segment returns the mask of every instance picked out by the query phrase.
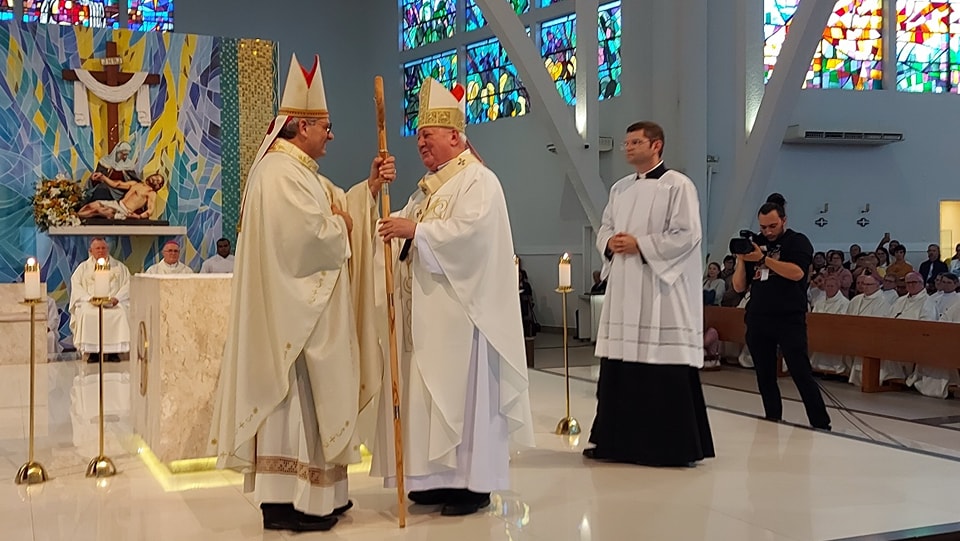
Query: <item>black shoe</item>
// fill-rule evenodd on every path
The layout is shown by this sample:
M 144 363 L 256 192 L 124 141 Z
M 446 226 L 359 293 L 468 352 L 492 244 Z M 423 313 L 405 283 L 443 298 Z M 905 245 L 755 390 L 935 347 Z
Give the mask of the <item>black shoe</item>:
M 117 363 L 121 362 L 121 358 L 119 354 L 108 354 L 105 359 L 105 362 L 113 362 Z
M 463 516 L 476 513 L 481 509 L 488 507 L 490 503 L 489 493 L 477 493 L 468 491 L 471 496 L 455 503 L 448 503 L 443 505 L 441 512 L 441 516 Z
M 592 448 L 587 448 L 582 451 L 583 456 L 589 459 L 601 459 L 597 452 L 597 447 Z
M 309 515 L 296 510 L 290 502 L 282 504 L 260 504 L 263 515 L 263 527 L 267 530 L 285 530 L 297 532 L 327 531 L 333 528 L 338 522 L 338 518 L 334 516 L 321 516 Z
M 343 515 L 344 513 L 352 508 L 354 504 L 350 499 L 346 504 L 340 507 L 336 508 L 332 511 L 331 515 L 337 517 Z
M 94 364 L 99 362 L 99 356 L 94 354 L 88 354 L 87 357 L 86 362 L 89 364 Z
M 420 491 L 412 491 L 407 494 L 408 498 L 416 504 L 423 505 L 441 505 L 449 502 L 451 494 L 451 489 L 442 488 Z

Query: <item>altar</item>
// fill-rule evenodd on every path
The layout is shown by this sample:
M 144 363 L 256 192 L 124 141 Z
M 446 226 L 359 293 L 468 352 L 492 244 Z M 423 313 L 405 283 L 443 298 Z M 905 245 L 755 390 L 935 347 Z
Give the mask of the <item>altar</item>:
M 30 307 L 22 304 L 24 293 L 24 286 L 20 283 L 13 284 L 0 284 L 0 364 L 28 364 L 30 360 L 30 343 L 27 339 L 30 331 Z M 47 362 L 48 343 L 47 338 L 48 312 L 47 303 L 37 305 L 35 313 L 36 329 L 33 337 L 38 362 Z M 45 289 L 46 284 L 41 284 L 41 290 Z
M 205 457 L 222 355 L 225 343 L 230 310 L 232 274 L 151 275 L 138 274 L 132 277 L 130 289 L 131 361 L 131 414 L 134 432 L 140 436 L 162 463 Z

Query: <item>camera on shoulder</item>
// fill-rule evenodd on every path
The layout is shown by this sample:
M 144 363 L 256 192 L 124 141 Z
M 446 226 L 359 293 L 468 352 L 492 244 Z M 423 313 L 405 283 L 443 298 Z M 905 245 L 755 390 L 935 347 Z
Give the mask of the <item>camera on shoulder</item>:
M 729 246 L 730 253 L 736 255 L 744 255 L 754 252 L 754 243 L 761 247 L 767 242 L 765 237 L 750 230 L 744 229 L 739 231 L 739 237 L 731 239 Z

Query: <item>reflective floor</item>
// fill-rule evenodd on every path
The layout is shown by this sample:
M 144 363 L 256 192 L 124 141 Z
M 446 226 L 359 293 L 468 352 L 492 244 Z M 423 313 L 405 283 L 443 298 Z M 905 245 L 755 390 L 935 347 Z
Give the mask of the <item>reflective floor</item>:
M 707 386 L 712 427 L 719 457 L 690 470 L 658 469 L 586 462 L 580 454 L 587 436 L 571 441 L 551 433 L 564 411 L 564 380 L 551 372 L 531 371 L 531 393 L 538 447 L 514 454 L 511 466 L 513 490 L 494 496 L 494 504 L 482 515 L 453 519 L 411 508 L 406 530 L 396 528 L 396 496 L 359 468 L 351 469 L 351 491 L 356 507 L 329 533 L 296 535 L 262 531 L 259 510 L 241 490 L 239 476 L 216 471 L 167 475 L 138 452 L 138 443 L 129 431 L 129 364 L 107 365 L 106 449 L 122 473 L 104 482 L 84 478 L 84 468 L 97 451 L 97 380 L 87 365 L 75 362 L 43 364 L 38 368 L 37 458 L 55 479 L 27 490 L 12 483 L 18 466 L 26 460 L 28 420 L 28 367 L 0 365 L 0 471 L 9 481 L 0 483 L 0 538 L 4 541 L 39 540 L 169 540 L 186 541 L 318 539 L 506 540 L 577 541 L 638 539 L 717 540 L 831 539 L 959 521 L 957 502 L 960 462 L 785 425 L 768 423 L 724 410 L 760 402 L 743 391 Z M 588 430 L 593 417 L 593 383 L 571 380 L 572 412 Z

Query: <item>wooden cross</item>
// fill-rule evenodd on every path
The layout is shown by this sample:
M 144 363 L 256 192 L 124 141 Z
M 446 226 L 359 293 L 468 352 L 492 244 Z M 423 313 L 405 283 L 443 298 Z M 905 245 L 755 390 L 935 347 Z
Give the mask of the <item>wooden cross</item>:
M 106 57 L 99 59 L 104 67 L 103 71 L 91 71 L 90 74 L 100 83 L 113 87 L 120 86 L 128 82 L 134 74 L 130 72 L 123 72 L 119 70 L 123 60 L 118 55 L 116 42 L 108 41 L 106 45 Z M 119 121 L 118 104 L 107 102 L 108 147 L 106 153 L 112 152 L 119 141 Z M 62 73 L 63 79 L 67 81 L 78 81 L 77 73 L 72 69 L 64 69 Z M 155 85 L 160 83 L 160 74 L 148 74 L 144 84 Z M 86 96 L 79 96 L 75 99 L 86 99 Z

